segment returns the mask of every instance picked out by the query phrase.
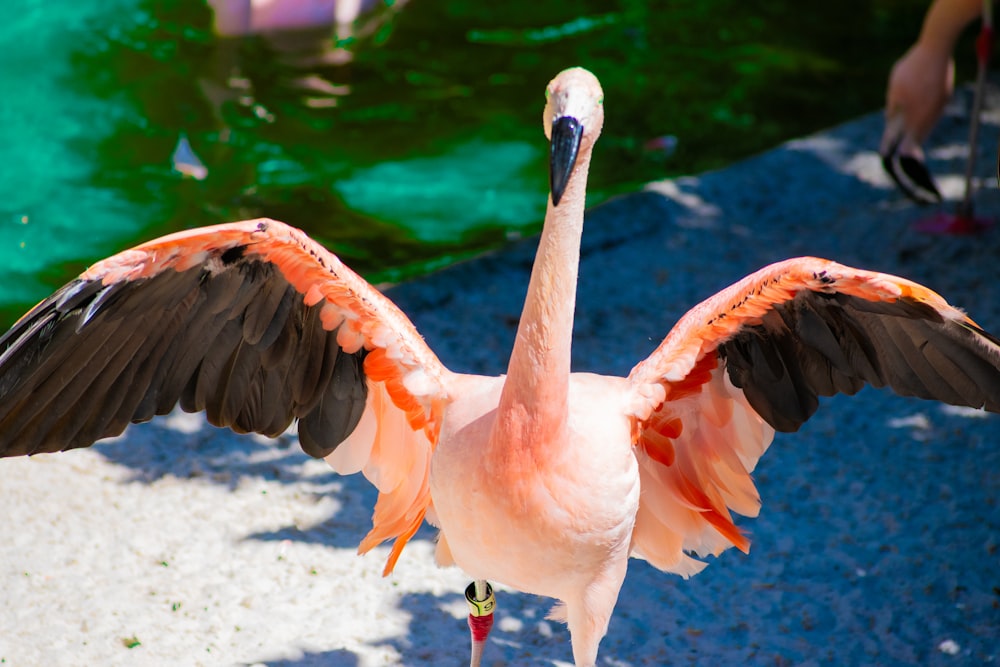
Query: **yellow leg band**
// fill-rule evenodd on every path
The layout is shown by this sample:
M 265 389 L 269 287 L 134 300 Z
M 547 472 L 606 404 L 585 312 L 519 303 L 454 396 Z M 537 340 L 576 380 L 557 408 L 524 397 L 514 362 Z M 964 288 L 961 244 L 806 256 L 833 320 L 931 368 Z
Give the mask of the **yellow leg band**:
M 475 583 L 470 583 L 465 592 L 465 596 L 472 616 L 478 617 L 491 615 L 494 611 L 496 605 L 496 601 L 492 587 L 487 582 L 486 587 L 486 597 L 482 600 L 477 600 L 475 594 Z

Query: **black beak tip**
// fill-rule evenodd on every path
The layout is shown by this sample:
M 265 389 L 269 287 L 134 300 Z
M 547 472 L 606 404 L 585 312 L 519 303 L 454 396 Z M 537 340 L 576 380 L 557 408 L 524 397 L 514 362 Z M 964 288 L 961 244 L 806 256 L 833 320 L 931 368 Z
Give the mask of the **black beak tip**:
M 888 154 L 882 155 L 882 164 L 884 169 L 891 177 L 903 193 L 916 203 L 923 205 L 936 204 L 942 202 L 942 197 L 929 170 L 924 162 L 915 157 L 901 154 L 897 152 L 895 146 Z
M 550 172 L 550 188 L 553 205 L 558 206 L 567 186 L 576 162 L 583 132 L 583 126 L 578 120 L 570 116 L 564 116 L 555 120 L 552 126 L 551 135 Z

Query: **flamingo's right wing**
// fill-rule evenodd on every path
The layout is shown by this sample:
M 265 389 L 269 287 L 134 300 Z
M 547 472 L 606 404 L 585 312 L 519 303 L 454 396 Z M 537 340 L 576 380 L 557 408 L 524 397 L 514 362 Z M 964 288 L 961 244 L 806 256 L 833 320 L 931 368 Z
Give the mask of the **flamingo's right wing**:
M 0 341 L 0 457 L 87 447 L 99 439 L 120 434 L 128 424 L 170 412 L 178 402 L 186 411 L 204 411 L 212 424 L 276 437 L 297 419 L 301 446 L 309 455 L 327 458 L 340 473 L 363 471 L 380 490 L 373 529 L 361 548 L 369 548 L 389 537 L 398 537 L 389 568 L 408 537 L 419 527 L 429 500 L 429 463 L 447 394 L 445 383 L 449 374 L 396 305 L 300 231 L 273 220 L 256 220 L 191 230 L 155 240 L 101 261 L 28 312 Z
M 690 575 L 704 565 L 685 557 L 684 552 L 717 553 L 731 545 L 746 550 L 750 543 L 733 523 L 729 511 L 755 517 L 761 503 L 749 474 L 777 431 L 794 432 L 818 409 L 820 396 L 857 393 L 865 384 L 893 389 L 896 393 L 1000 412 L 1000 342 L 931 290 L 899 277 L 857 269 L 806 256 L 770 265 L 712 296 L 685 314 L 657 349 L 629 374 L 635 391 L 636 438 L 643 492 L 634 535 L 636 550 L 662 569 Z

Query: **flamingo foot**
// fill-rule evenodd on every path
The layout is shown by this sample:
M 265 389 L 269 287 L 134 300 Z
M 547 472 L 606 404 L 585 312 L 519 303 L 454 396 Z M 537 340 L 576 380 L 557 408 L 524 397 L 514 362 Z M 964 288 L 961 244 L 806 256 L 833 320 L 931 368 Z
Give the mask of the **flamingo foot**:
M 476 580 L 467 587 L 465 594 L 470 611 L 468 618 L 471 638 L 471 646 L 470 667 L 479 667 L 480 665 L 486 641 L 493 624 L 493 614 L 496 606 L 496 602 L 492 587 L 484 580 Z
M 913 225 L 917 231 L 929 234 L 946 235 L 972 235 L 981 233 L 993 226 L 993 220 L 977 217 L 971 214 L 953 213 L 939 213 L 933 216 L 919 220 Z

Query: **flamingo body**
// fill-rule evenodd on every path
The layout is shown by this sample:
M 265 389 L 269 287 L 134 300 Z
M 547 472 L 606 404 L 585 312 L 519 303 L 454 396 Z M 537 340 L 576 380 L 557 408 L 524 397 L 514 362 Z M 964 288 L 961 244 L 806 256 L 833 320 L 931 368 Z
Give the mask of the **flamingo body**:
M 569 372 L 587 167 L 603 122 L 603 92 L 591 73 L 572 68 L 550 82 L 543 122 L 552 147 L 552 195 L 506 376 L 490 377 L 456 373 L 443 366 L 405 315 L 388 299 L 304 233 L 274 220 L 255 220 L 190 230 L 151 241 L 102 261 L 30 310 L 0 341 L 0 456 L 27 455 L 83 447 L 175 408 L 204 412 L 215 425 L 276 436 L 296 421 L 302 448 L 344 474 L 362 472 L 379 490 L 371 530 L 359 550 L 394 539 L 386 573 L 425 518 L 440 527 L 437 561 L 456 564 L 476 579 L 489 579 L 559 600 L 556 616 L 568 622 L 577 666 L 594 665 L 631 556 L 644 558 L 659 569 L 688 577 L 706 566 L 697 556 L 717 555 L 732 545 L 746 552 L 750 544 L 732 515 L 756 516 L 761 504 L 750 474 L 777 431 L 794 431 L 818 409 L 820 396 L 854 393 L 868 383 L 904 394 L 1000 412 L 1000 342 L 931 290 L 906 279 L 803 256 L 763 268 L 690 309 L 654 351 L 624 378 Z
M 574 654 L 578 653 L 577 644 L 593 648 L 592 654 L 576 656 L 581 665 L 596 659 L 597 642 L 603 637 L 627 569 L 632 533 L 639 504 L 640 484 L 638 465 L 632 446 L 631 425 L 623 399 L 629 394 L 625 379 L 574 372 L 569 381 L 569 411 L 565 442 L 550 442 L 542 458 L 529 446 L 505 441 L 503 448 L 490 448 L 490 435 L 496 431 L 498 406 L 505 378 L 457 377 L 454 385 L 460 397 L 449 408 L 432 464 L 430 487 L 440 531 L 437 556 L 440 565 L 456 564 L 475 579 L 489 579 L 565 602 L 567 615 L 559 608 L 552 616 L 569 622 L 574 639 Z
M 502 378 L 491 378 L 489 390 L 455 402 L 455 418 L 447 417 L 434 458 L 430 482 L 434 505 L 448 551 L 460 567 L 475 578 L 495 579 L 518 588 L 560 599 L 567 598 L 567 585 L 563 580 L 582 572 L 592 572 L 613 554 L 625 559 L 639 496 L 638 467 L 631 447 L 630 424 L 619 398 L 623 396 L 624 380 L 580 373 L 571 375 L 570 404 L 581 408 L 570 413 L 568 427 L 569 441 L 564 448 L 553 448 L 542 461 L 526 448 L 491 451 L 487 444 L 495 423 Z M 552 535 L 565 535 L 566 542 L 558 548 L 552 548 Z M 541 564 L 527 554 L 548 553 L 547 561 Z M 523 545 L 523 549 L 511 550 L 511 544 Z M 458 385 L 470 382 L 466 377 Z

